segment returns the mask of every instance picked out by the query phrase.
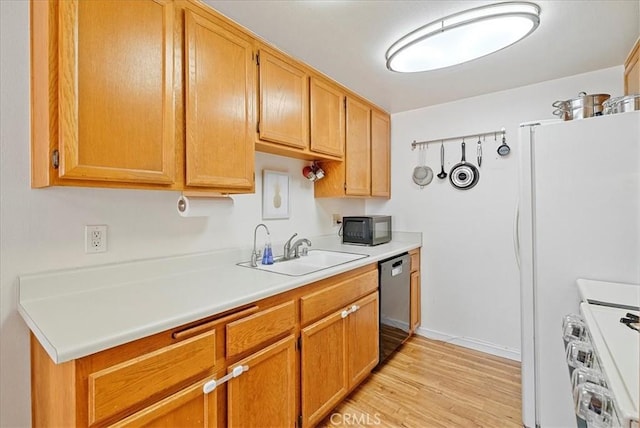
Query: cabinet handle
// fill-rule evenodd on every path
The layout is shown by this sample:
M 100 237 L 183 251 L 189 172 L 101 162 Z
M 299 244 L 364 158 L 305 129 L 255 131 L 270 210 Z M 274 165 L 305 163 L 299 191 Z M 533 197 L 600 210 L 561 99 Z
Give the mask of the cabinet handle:
M 341 312 L 341 316 L 342 318 L 346 318 L 346 317 L 360 309 L 360 307 L 354 304 L 349 308 Z
M 231 379 L 239 376 L 243 373 L 249 370 L 249 367 L 245 365 L 243 367 L 242 365 L 236 367 L 229 373 L 223 377 L 217 380 L 213 380 L 206 382 L 203 386 L 203 393 L 208 394 L 216 389 L 218 386 L 223 384 Z

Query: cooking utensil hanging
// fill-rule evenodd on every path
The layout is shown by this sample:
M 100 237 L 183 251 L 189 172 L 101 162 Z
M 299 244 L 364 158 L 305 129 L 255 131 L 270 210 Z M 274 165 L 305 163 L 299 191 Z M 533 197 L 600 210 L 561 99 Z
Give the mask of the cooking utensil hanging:
M 509 154 L 511 149 L 510 148 L 507 144 L 506 141 L 506 137 L 504 131 L 504 127 L 502 130 L 502 141 L 501 145 L 497 148 L 497 153 L 501 156 L 505 156 Z
M 482 147 L 480 137 L 478 137 L 477 148 L 477 161 L 479 169 L 481 167 L 482 159 Z
M 441 142 L 440 154 L 441 166 L 441 172 L 436 175 L 440 179 L 444 179 L 447 177 L 447 173 L 444 170 L 444 158 L 445 152 L 443 142 Z
M 414 182 L 415 183 L 420 186 L 421 189 L 432 181 L 434 175 L 432 169 L 426 165 L 426 155 L 424 147 L 420 147 L 418 155 L 419 159 L 418 164 L 419 165 L 414 168 L 412 177 Z
M 461 144 L 462 157 L 461 162 L 453 166 L 449 174 L 450 183 L 456 188 L 462 190 L 466 190 L 475 186 L 479 180 L 479 170 L 472 164 L 465 161 L 465 153 L 466 149 L 464 140 Z

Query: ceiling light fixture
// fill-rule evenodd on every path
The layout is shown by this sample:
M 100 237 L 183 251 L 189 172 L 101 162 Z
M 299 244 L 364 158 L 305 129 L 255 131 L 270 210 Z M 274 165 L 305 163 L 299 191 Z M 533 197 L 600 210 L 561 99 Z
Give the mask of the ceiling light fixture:
M 460 12 L 432 22 L 409 33 L 393 44 L 386 52 L 386 65 L 389 70 L 406 73 L 439 69 L 463 63 L 479 58 L 508 47 L 532 33 L 538 27 L 540 20 L 540 9 L 538 5 L 528 2 L 503 2 L 479 7 Z

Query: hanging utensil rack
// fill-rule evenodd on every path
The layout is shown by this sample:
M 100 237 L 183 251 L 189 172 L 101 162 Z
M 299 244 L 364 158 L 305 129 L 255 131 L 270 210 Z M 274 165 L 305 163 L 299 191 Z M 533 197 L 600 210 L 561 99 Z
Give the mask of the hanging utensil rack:
M 506 134 L 505 128 L 501 128 L 501 130 L 497 131 L 493 131 L 464 135 L 460 136 L 443 138 L 424 141 L 416 141 L 414 140 L 411 144 L 413 150 L 418 146 L 424 146 L 433 143 L 443 143 L 447 141 L 462 140 L 473 138 L 477 138 L 489 136 L 493 135 L 496 140 L 498 135 L 505 138 Z

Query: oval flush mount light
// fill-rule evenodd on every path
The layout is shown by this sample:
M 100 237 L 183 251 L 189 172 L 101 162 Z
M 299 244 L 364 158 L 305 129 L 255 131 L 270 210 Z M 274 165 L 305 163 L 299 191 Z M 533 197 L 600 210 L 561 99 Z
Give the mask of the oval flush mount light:
M 386 65 L 390 71 L 407 73 L 439 69 L 463 63 L 479 58 L 508 47 L 532 33 L 539 25 L 540 9 L 538 5 L 528 2 L 504 2 L 478 7 L 454 14 L 430 23 L 411 32 L 394 43 L 386 52 Z

